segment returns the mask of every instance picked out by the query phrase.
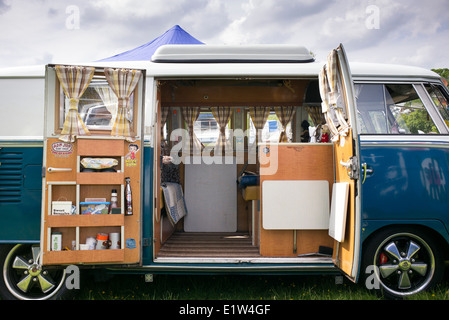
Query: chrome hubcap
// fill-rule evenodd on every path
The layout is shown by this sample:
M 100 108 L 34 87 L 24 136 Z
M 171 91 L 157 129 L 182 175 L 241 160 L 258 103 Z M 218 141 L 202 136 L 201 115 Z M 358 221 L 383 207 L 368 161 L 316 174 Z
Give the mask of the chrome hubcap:
M 53 297 L 63 290 L 63 286 L 65 282 L 65 269 L 48 269 L 39 263 L 40 257 L 40 249 L 39 245 L 18 244 L 11 249 L 5 260 L 4 266 L 2 270 L 5 284 L 11 295 L 18 299 L 25 300 L 40 300 L 49 299 Z
M 433 255 L 431 250 L 426 243 L 417 238 L 401 236 L 386 240 L 379 248 L 376 258 L 376 263 L 379 269 L 381 284 L 389 291 L 401 295 L 407 295 L 418 291 L 429 283 L 433 275 L 435 264 Z
M 32 246 L 32 259 L 27 261 L 21 256 L 16 256 L 12 264 L 12 268 L 17 271 L 23 273 L 23 277 L 18 281 L 16 285 L 22 292 L 26 293 L 30 291 L 30 289 L 38 285 L 42 292 L 45 293 L 53 289 L 55 285 L 53 281 L 47 272 L 43 270 L 41 265 L 38 263 L 40 248 L 36 246 Z

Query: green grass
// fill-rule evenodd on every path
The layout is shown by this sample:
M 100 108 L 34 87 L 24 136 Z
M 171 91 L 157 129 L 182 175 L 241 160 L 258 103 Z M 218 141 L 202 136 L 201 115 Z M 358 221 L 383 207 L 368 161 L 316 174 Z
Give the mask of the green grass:
M 369 292 L 362 284 L 355 284 L 344 278 L 343 284 L 335 284 L 335 277 L 331 276 L 266 276 L 230 275 L 155 275 L 153 283 L 145 283 L 143 275 L 117 275 L 105 282 L 96 282 L 89 276 L 82 274 L 81 288 L 76 293 L 73 299 L 80 300 L 379 300 L 383 298 Z M 410 299 L 423 300 L 449 300 L 449 282 L 446 276 L 444 282 L 438 287 L 431 291 L 415 296 Z

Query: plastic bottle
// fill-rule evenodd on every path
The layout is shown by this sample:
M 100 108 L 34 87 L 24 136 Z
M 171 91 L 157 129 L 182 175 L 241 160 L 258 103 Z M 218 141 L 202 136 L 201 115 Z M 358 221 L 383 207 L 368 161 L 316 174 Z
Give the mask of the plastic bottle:
M 116 189 L 112 189 L 111 196 L 111 203 L 109 212 L 111 213 L 112 209 L 112 208 L 116 208 L 118 207 L 117 200 L 117 191 Z
M 125 178 L 126 183 L 125 190 L 125 215 L 133 215 L 132 198 L 132 193 L 130 183 L 130 178 L 128 177 Z

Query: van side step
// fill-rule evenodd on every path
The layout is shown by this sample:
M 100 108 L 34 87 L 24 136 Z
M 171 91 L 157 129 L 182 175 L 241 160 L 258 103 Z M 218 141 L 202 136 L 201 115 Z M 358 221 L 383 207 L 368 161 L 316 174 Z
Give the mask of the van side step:
M 187 258 L 192 257 L 260 257 L 259 250 L 255 245 L 253 247 L 251 238 L 248 234 L 242 233 L 202 233 L 180 232 L 175 232 L 162 246 L 158 254 L 158 258 L 167 257 L 183 257 Z

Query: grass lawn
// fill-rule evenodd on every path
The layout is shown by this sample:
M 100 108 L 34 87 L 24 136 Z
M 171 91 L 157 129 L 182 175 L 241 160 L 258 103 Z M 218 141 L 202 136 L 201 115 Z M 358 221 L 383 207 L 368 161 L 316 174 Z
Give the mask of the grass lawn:
M 382 298 L 370 292 L 361 284 L 355 284 L 345 278 L 342 284 L 335 284 L 335 276 L 286 276 L 220 275 L 154 275 L 154 282 L 146 283 L 143 275 L 117 275 L 106 281 L 99 282 L 93 281 L 92 276 L 82 276 L 81 287 L 77 292 L 74 299 L 81 300 L 259 300 L 381 300 Z M 449 300 L 449 278 L 447 275 L 441 285 L 431 291 L 413 297 L 412 300 Z

